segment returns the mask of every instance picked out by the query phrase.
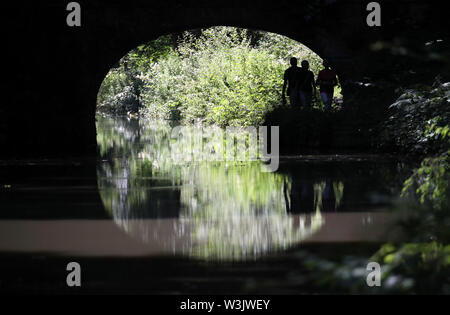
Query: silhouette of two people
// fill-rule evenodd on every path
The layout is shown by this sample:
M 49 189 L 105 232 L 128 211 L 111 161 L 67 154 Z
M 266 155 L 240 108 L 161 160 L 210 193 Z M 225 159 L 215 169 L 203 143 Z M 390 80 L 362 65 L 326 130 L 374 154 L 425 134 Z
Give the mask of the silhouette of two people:
M 293 57 L 290 60 L 291 67 L 286 70 L 284 74 L 284 81 L 282 93 L 283 100 L 283 104 L 286 104 L 286 92 L 289 97 L 291 106 L 296 107 L 301 107 L 306 109 L 310 108 L 313 97 L 316 93 L 316 87 L 313 72 L 309 70 L 309 63 L 307 60 L 303 60 L 300 67 L 297 66 L 297 58 Z

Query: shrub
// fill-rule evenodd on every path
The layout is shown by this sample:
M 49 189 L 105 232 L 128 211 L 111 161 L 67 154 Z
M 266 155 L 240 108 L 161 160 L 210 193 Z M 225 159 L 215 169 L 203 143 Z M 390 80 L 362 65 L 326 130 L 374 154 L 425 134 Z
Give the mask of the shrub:
M 291 56 L 296 56 L 299 60 L 308 59 L 311 65 L 311 70 L 317 74 L 321 61 L 319 57 L 306 47 L 293 40 L 280 35 L 262 32 L 252 32 L 232 27 L 214 27 L 203 30 L 198 37 L 192 32 L 185 32 L 176 48 L 170 48 L 152 62 L 128 62 L 130 67 L 134 65 L 135 79 L 130 79 L 123 67 L 107 75 L 99 94 L 99 102 L 103 107 L 111 109 L 123 106 L 124 95 L 120 94 L 125 87 L 130 86 L 132 82 L 137 81 L 138 90 L 129 89 L 143 105 L 141 113 L 152 118 L 174 119 L 179 118 L 185 123 L 203 122 L 207 124 L 230 125 L 262 125 L 265 114 L 281 103 L 281 88 L 283 81 L 283 73 L 289 66 L 288 62 Z M 123 58 L 127 60 L 135 60 L 137 52 L 133 51 Z

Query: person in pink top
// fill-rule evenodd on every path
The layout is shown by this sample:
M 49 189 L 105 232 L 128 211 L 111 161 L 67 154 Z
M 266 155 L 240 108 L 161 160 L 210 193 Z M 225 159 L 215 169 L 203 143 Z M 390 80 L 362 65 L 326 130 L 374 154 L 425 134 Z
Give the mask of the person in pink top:
M 316 82 L 316 84 L 320 86 L 320 92 L 321 98 L 325 106 L 325 110 L 330 110 L 332 101 L 333 100 L 334 88 L 338 83 L 337 76 L 334 70 L 330 69 L 329 63 L 325 59 L 323 62 L 324 69 L 319 72 Z

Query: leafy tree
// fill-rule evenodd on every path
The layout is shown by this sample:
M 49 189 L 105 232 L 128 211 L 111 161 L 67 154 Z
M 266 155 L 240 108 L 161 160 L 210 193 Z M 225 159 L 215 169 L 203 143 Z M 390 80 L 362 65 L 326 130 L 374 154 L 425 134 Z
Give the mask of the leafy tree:
M 295 56 L 301 60 L 306 59 L 310 61 L 312 71 L 317 74 L 322 60 L 305 46 L 284 36 L 270 33 L 252 31 L 231 27 L 214 27 L 196 32 L 185 32 L 175 48 L 169 45 L 168 38 L 159 39 L 156 43 L 151 43 L 141 46 L 127 54 L 121 61 L 121 66 L 117 69 L 113 69 L 106 77 L 99 94 L 100 109 L 115 113 L 126 113 L 136 109 L 148 117 L 168 119 L 177 118 L 186 123 L 202 122 L 207 124 L 230 125 L 262 125 L 266 113 L 272 110 L 281 103 L 281 87 L 284 70 L 289 66 L 288 62 L 291 56 Z M 129 106 L 132 100 L 137 100 L 141 107 Z

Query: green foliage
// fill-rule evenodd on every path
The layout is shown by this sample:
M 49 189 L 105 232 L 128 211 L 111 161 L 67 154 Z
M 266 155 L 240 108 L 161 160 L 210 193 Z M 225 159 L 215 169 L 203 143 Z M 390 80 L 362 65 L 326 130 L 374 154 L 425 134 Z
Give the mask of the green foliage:
M 405 181 L 402 193 L 402 197 L 407 197 L 425 206 L 428 210 L 443 211 L 448 212 L 450 204 L 450 187 L 449 183 L 450 179 L 450 151 L 449 147 L 450 141 L 449 125 L 443 125 L 439 126 L 439 123 L 444 120 L 441 116 L 437 116 L 433 121 L 433 123 L 427 122 L 426 129 L 423 135 L 428 139 L 434 139 L 434 147 L 447 149 L 435 157 L 424 158 L 419 168 L 415 170 L 411 177 Z
M 427 158 L 422 161 L 421 167 L 414 171 L 414 174 L 405 182 L 402 194 L 404 196 L 417 196 L 420 203 L 423 204 L 427 203 L 431 207 L 437 209 L 446 209 L 449 205 L 446 196 L 449 189 L 449 169 L 450 161 L 449 156 L 450 150 L 440 156 L 433 158 Z
M 98 111 L 112 113 L 121 115 L 129 113 L 137 110 L 139 105 L 139 98 L 134 87 L 132 76 L 129 75 L 124 71 L 120 69 L 112 69 L 105 78 L 99 90 L 97 100 L 97 105 Z
M 289 66 L 288 61 L 292 55 L 300 59 L 309 59 L 312 71 L 317 74 L 322 60 L 306 47 L 291 39 L 275 34 L 263 32 L 252 32 L 254 38 L 246 30 L 230 27 L 213 27 L 202 31 L 200 37 L 191 32 L 185 32 L 175 49 L 163 46 L 163 52 L 155 58 L 145 57 L 146 46 L 130 52 L 124 59 L 128 62 L 128 69 L 121 67 L 116 74 L 110 73 L 106 77 L 99 94 L 99 104 L 108 104 L 109 108 L 117 108 L 123 98 L 119 87 L 130 86 L 130 82 L 137 81 L 139 88 L 133 90 L 143 105 L 141 112 L 150 118 L 180 119 L 185 123 L 202 122 L 207 124 L 230 125 L 262 125 L 265 114 L 281 103 L 281 88 L 283 81 L 283 73 Z M 133 74 L 123 77 L 118 74 L 134 72 L 134 79 L 128 80 Z

